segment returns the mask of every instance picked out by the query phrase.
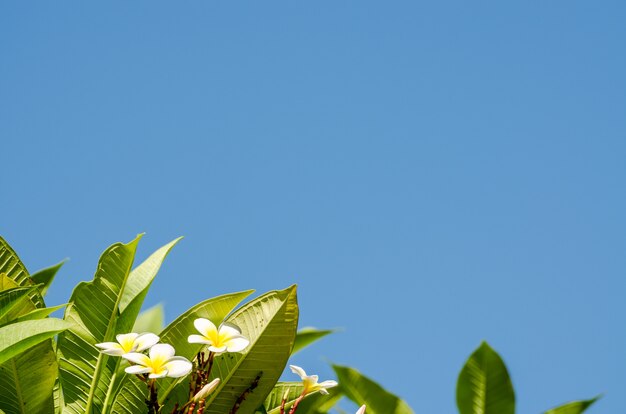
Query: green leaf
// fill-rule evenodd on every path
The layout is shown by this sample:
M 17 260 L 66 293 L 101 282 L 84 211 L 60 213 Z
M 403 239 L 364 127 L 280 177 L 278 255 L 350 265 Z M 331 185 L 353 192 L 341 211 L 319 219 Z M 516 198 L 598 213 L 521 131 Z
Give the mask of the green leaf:
M 600 396 L 595 397 L 595 398 L 587 400 L 574 401 L 558 407 L 549 410 L 544 413 L 546 414 L 579 414 L 583 413 L 586 409 L 598 400 Z
M 19 321 L 30 320 L 42 319 L 47 317 L 54 312 L 63 308 L 69 304 L 62 304 L 56 306 L 36 309 L 21 316 L 20 316 L 15 320 Z
M 266 398 L 261 413 L 264 409 L 267 414 L 280 414 L 280 409 L 284 395 L 287 395 L 285 406 L 286 412 L 292 406 L 295 401 L 303 392 L 303 386 L 302 382 L 278 382 Z M 319 412 L 326 412 L 342 397 L 337 386 L 329 390 L 329 395 L 323 395 L 317 392 L 307 394 L 298 407 L 297 414 L 311 414 Z
M 311 397 L 307 396 L 299 406 L 297 412 L 299 414 L 324 414 L 328 412 L 333 408 L 337 409 L 336 404 L 341 400 L 344 395 L 340 385 L 335 387 L 328 389 L 329 395 L 323 395 L 318 392 L 313 394 Z
M 65 261 L 66 260 L 44 269 L 38 271 L 31 276 L 32 281 L 36 284 L 42 284 L 40 291 L 41 295 L 44 297 L 59 269 L 64 265 Z
M 22 287 L 18 286 L 4 290 L 0 292 L 0 325 L 13 321 L 17 316 L 14 312 L 16 308 L 22 308 L 24 304 L 30 301 L 29 295 L 32 291 L 38 289 L 35 287 Z
M 108 356 L 100 353 L 94 344 L 111 341 L 115 338 L 117 320 L 120 316 L 119 306 L 133 262 L 140 235 L 128 244 L 115 243 L 101 255 L 93 282 L 80 282 L 74 290 L 65 313 L 65 320 L 73 322 L 74 327 L 58 336 L 58 350 L 60 357 L 60 378 L 65 402 L 64 413 L 89 414 L 93 411 L 100 413 L 116 366 L 107 365 Z
M 19 316 L 23 315 L 35 309 L 36 309 L 35 305 L 32 301 L 31 297 L 29 295 L 29 300 L 24 300 L 19 302 L 16 306 L 12 307 L 6 315 L 0 320 L 0 324 L 4 324 L 8 322 L 13 322 L 17 320 Z M 33 286 L 21 286 L 16 282 L 8 277 L 5 273 L 0 273 L 0 291 L 3 292 L 16 288 L 24 288 L 31 289 Z
M 258 384 L 252 393 L 249 393 L 239 408 L 238 414 L 254 413 L 255 409 L 261 405 L 280 377 L 290 355 L 295 339 L 298 320 L 298 309 L 295 285 L 284 290 L 270 292 L 242 306 L 227 321 L 241 328 L 242 332 L 250 341 L 250 345 L 241 353 L 227 353 L 216 357 L 212 375 L 221 379 L 219 387 L 207 400 L 205 414 L 221 414 L 232 409 L 236 401 L 259 376 Z
M 48 339 L 69 328 L 71 325 L 63 320 L 50 318 L 39 320 L 18 322 L 0 327 L 0 364 L 27 350 L 29 348 Z
M 138 316 L 133 327 L 132 331 L 139 333 L 147 332 L 160 333 L 164 328 L 164 320 L 165 318 L 163 305 L 160 303 L 152 307 L 141 312 Z
M 311 327 L 301 328 L 297 333 L 296 338 L 292 352 L 292 355 L 298 352 L 304 348 L 319 340 L 325 336 L 335 332 L 334 330 L 319 330 L 315 328 Z
M 174 240 L 158 249 L 147 259 L 138 266 L 130 273 L 121 298 L 119 306 L 120 316 L 117 328 L 115 333 L 128 333 L 132 328 L 134 324 L 150 286 L 165 259 L 171 250 L 183 237 Z
M 254 291 L 245 291 L 220 296 L 206 300 L 192 307 L 167 326 L 160 334 L 161 342 L 171 344 L 176 350 L 176 354 L 192 360 L 201 348 L 196 344 L 189 344 L 187 340 L 188 336 L 195 331 L 194 323 L 195 319 L 202 317 L 218 322 L 222 320 L 245 298 Z M 131 375 L 123 375 L 120 392 L 116 394 L 112 410 L 116 414 L 133 414 L 145 412 L 147 409 L 144 401 L 146 397 L 146 385 Z M 181 381 L 186 381 L 188 377 L 178 380 L 168 378 L 158 379 L 159 396 L 164 399 L 172 392 Z M 188 391 L 185 384 L 178 389 L 186 399 Z M 172 406 L 176 398 L 172 398 Z
M 33 286 L 34 284 L 30 278 L 25 266 L 11 247 L 1 236 L 0 239 L 0 274 L 5 274 L 10 279 L 20 286 Z M 38 291 L 34 291 L 30 298 L 35 307 L 45 307 L 43 299 L 41 295 Z M 3 290 L 2 286 L 0 286 L 0 290 Z
M 367 414 L 412 414 L 413 411 L 406 402 L 383 388 L 371 379 L 363 375 L 358 371 L 352 368 L 338 365 L 332 365 L 338 381 L 344 394 L 359 406 L 365 404 L 367 405 Z
M 131 272 L 126 283 L 120 300 L 119 307 L 120 316 L 118 318 L 114 333 L 119 334 L 130 332 L 135 322 L 147 293 L 163 262 L 171 250 L 182 238 L 177 238 L 157 250 Z M 116 394 L 119 390 L 125 374 L 122 372 L 118 375 L 121 358 L 116 358 L 109 361 L 109 369 L 114 374 L 112 379 L 108 384 L 106 395 L 103 403 L 102 410 L 107 413 L 114 400 Z
M 513 387 L 503 359 L 484 341 L 475 352 L 471 355 L 460 373 L 457 384 L 457 405 L 461 414 L 515 414 L 515 396 Z
M 273 388 L 266 398 L 263 404 L 265 411 L 269 414 L 276 414 L 280 413 L 280 409 L 284 395 L 286 397 L 285 409 L 287 409 L 292 406 L 295 401 L 303 392 L 303 386 L 302 382 L 278 382 Z
M 54 405 L 53 389 L 58 376 L 58 367 L 55 352 L 53 348 L 51 339 L 47 339 L 0 365 L 0 413 L 3 409 L 8 413 L 15 414 L 50 413 L 55 412 Z

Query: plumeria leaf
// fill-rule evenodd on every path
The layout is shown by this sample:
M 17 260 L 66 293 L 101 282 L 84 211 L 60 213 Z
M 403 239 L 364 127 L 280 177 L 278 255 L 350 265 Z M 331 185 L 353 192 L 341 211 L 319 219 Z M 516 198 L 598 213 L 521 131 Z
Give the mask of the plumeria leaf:
M 165 328 L 164 322 L 165 318 L 163 304 L 158 304 L 141 312 L 135 321 L 132 331 L 140 333 L 145 332 L 160 332 Z
M 192 360 L 201 348 L 197 345 L 187 343 L 187 336 L 194 331 L 194 320 L 201 317 L 213 320 L 222 320 L 244 299 L 254 291 L 244 291 L 215 297 L 202 302 L 189 309 L 170 324 L 159 334 L 162 343 L 169 343 L 176 349 L 176 354 Z M 122 377 L 120 393 L 116 393 L 115 401 L 112 407 L 112 412 L 130 414 L 145 412 L 146 385 L 130 374 Z M 184 379 L 163 378 L 158 380 L 159 397 L 165 399 Z M 185 383 L 179 389 L 185 399 L 187 397 L 188 389 Z
M 16 283 L 19 286 L 33 286 L 34 283 L 29 276 L 29 274 L 24 265 L 10 245 L 0 236 L 0 275 L 4 274 L 9 279 Z M 30 295 L 30 299 L 35 307 L 45 307 L 44 301 L 39 291 L 35 291 Z M 0 281 L 0 290 L 4 290 L 6 284 Z
M 280 377 L 286 364 L 295 340 L 298 318 L 296 286 L 292 286 L 284 290 L 270 292 L 242 306 L 226 320 L 239 327 L 251 343 L 242 353 L 227 353 L 216 357 L 212 375 L 221 379 L 220 387 L 207 400 L 205 414 L 219 414 L 230 411 L 237 400 L 251 385 L 255 384 L 254 392 L 247 394 L 239 409 L 238 413 L 253 413 L 257 407 L 261 405 Z
M 16 321 L 21 316 L 36 309 L 35 305 L 32 301 L 31 297 L 29 295 L 28 300 L 23 300 L 11 308 L 0 320 L 0 325 Z M 17 288 L 24 288 L 31 289 L 33 286 L 21 286 L 16 282 L 3 273 L 0 273 L 0 291 L 5 292 Z
M 50 413 L 56 412 L 53 391 L 58 378 L 58 366 L 56 356 L 51 339 L 47 339 L 12 358 L 0 365 L 0 411 L 4 410 L 8 413 L 15 414 Z M 52 319 L 46 319 L 38 322 L 46 322 Z
M 1 328 L 0 339 L 4 344 L 4 350 L 0 350 L 0 359 L 5 362 L 0 363 L 0 411 L 23 414 L 52 412 L 54 408 L 53 388 L 58 374 L 58 367 L 51 337 L 67 327 L 59 319 L 52 319 L 20 322 L 22 317 L 45 307 L 41 294 L 29 277 L 25 267 L 19 258 L 5 240 L 0 237 L 0 291 L 22 287 L 28 289 L 28 300 L 23 300 L 4 315 L 5 321 L 14 322 Z
M 555 408 L 553 408 L 545 412 L 545 414 L 579 414 L 583 413 L 586 409 L 598 400 L 601 396 L 597 396 L 597 397 L 587 400 L 574 401 Z
M 59 335 L 58 350 L 60 357 L 60 376 L 65 404 L 63 412 L 81 414 L 101 411 L 116 367 L 106 363 L 109 356 L 99 353 L 94 344 L 113 340 L 116 333 L 116 324 L 120 315 L 119 308 L 126 283 L 133 263 L 137 245 L 141 236 L 127 244 L 115 243 L 101 255 L 93 282 L 80 282 L 74 290 L 65 313 L 65 320 L 73 322 L 75 326 Z
M 475 352 L 471 355 L 460 373 L 457 384 L 457 405 L 461 414 L 515 414 L 515 393 L 506 367 L 501 357 L 484 341 Z
M 42 319 L 47 317 L 51 314 L 67 306 L 69 304 L 62 304 L 56 306 L 36 309 L 29 312 L 21 316 L 20 316 L 15 320 L 19 321 L 30 320 Z
M 328 335 L 335 332 L 334 330 L 321 330 L 311 327 L 301 328 L 297 333 L 296 338 L 292 352 L 292 355 L 296 353 L 310 345 L 315 342 Z
M 29 294 L 36 290 L 36 287 L 23 286 L 18 286 L 16 287 L 10 288 L 0 292 L 0 325 L 10 322 L 16 318 L 15 313 L 11 314 L 16 308 L 22 308 L 30 299 Z
M 332 409 L 337 409 L 335 406 L 344 396 L 340 385 L 327 390 L 329 394 L 328 395 L 324 395 L 318 392 L 308 395 L 299 406 L 297 410 L 297 414 L 324 414 L 328 412 Z
M 130 332 L 135 323 L 142 305 L 147 293 L 163 262 L 171 250 L 183 237 L 179 237 L 158 249 L 143 262 L 134 269 L 130 273 L 120 300 L 119 309 L 120 315 L 117 322 L 116 329 L 116 334 L 122 334 Z M 115 375 L 114 380 L 109 384 L 103 407 L 104 412 L 108 411 L 113 403 L 115 396 L 120 389 L 125 375 Z M 109 361 L 110 372 L 118 372 L 121 361 L 118 357 Z M 143 330 L 138 333 L 152 331 L 150 330 Z
M 47 291 L 51 284 L 59 269 L 65 264 L 65 260 L 52 266 L 40 270 L 31 275 L 32 281 L 36 284 L 40 284 L 41 286 L 39 290 L 42 296 L 46 295 Z
M 266 398 L 261 409 L 257 409 L 257 411 L 264 412 L 268 414 L 280 414 L 280 409 L 283 398 L 286 394 L 285 412 L 288 410 L 302 393 L 304 388 L 302 382 L 278 382 Z M 298 414 L 313 414 L 319 412 L 326 412 L 342 397 L 338 387 L 328 389 L 329 395 L 323 395 L 318 392 L 308 393 L 299 405 L 297 411 Z
M 295 401 L 302 393 L 304 388 L 302 382 L 298 381 L 299 382 L 278 382 L 266 398 L 263 404 L 265 411 L 269 414 L 275 414 L 280 413 L 280 408 L 283 399 L 286 395 L 286 400 L 285 407 L 286 409 L 292 406 Z M 306 396 L 307 398 L 315 394 L 312 393 Z
M 69 328 L 71 325 L 63 320 L 51 318 L 47 319 L 17 322 L 0 327 L 0 364 L 27 350 L 31 347 L 48 339 Z
M 337 379 L 345 396 L 346 396 L 358 405 L 367 404 L 367 414 L 413 414 L 413 410 L 408 405 L 405 401 L 394 395 L 369 378 L 363 375 L 358 371 L 352 368 L 338 365 L 332 365 L 337 377 Z

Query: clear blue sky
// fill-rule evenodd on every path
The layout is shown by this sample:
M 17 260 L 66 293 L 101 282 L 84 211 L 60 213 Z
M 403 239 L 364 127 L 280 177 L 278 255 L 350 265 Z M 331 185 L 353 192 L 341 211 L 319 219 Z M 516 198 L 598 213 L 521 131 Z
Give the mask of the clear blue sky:
M 169 320 L 199 300 L 226 292 L 254 288 L 261 292 L 298 283 L 302 326 L 341 327 L 345 330 L 297 356 L 294 362 L 325 377 L 332 375 L 322 358 L 357 367 L 406 399 L 417 413 L 455 413 L 455 379 L 468 354 L 485 338 L 503 355 L 517 391 L 519 413 L 537 413 L 563 401 L 607 393 L 590 413 L 626 413 L 626 108 L 626 5 L 625 1 L 425 2 L 406 1 L 250 2 L 12 2 L 0 3 L 0 140 L 1 168 L 0 233 L 12 243 L 32 271 L 70 257 L 48 297 L 51 305 L 66 301 L 75 283 L 91 278 L 101 250 L 145 231 L 140 257 L 181 234 L 186 237 L 171 254 L 146 303 L 165 302 Z

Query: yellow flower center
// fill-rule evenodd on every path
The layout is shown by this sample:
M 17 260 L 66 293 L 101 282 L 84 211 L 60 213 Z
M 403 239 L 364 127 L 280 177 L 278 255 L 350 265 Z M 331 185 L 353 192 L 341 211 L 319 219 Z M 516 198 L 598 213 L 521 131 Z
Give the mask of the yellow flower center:
M 128 353 L 133 352 L 134 345 L 135 339 L 130 337 L 124 337 L 120 343 L 120 345 L 124 353 Z

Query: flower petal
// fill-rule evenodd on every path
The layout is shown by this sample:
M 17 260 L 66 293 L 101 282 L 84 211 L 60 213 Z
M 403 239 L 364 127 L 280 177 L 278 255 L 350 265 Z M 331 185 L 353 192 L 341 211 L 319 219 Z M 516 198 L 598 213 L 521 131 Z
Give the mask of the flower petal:
M 231 339 L 226 343 L 228 353 L 229 352 L 239 352 L 243 350 L 249 345 L 250 341 L 246 338 L 242 336 L 238 336 Z
M 116 335 L 116 340 L 117 340 L 119 344 L 123 345 L 123 343 L 127 341 L 132 342 L 136 341 L 135 340 L 139 335 L 136 333 L 129 333 L 125 334 L 120 334 Z
M 214 333 L 218 333 L 217 327 L 209 320 L 205 318 L 199 318 L 194 321 L 194 325 L 199 332 L 200 332 L 203 336 L 211 338 L 210 332 Z
M 152 379 L 162 378 L 166 376 L 167 374 L 167 370 L 161 370 L 161 372 L 157 374 L 153 373 L 151 373 L 149 374 L 149 378 Z
M 193 334 L 195 335 L 190 335 L 188 338 L 188 342 L 191 343 L 198 343 L 210 345 L 212 344 L 212 342 L 203 336 Z
M 175 349 L 171 345 L 167 344 L 156 344 L 150 348 L 149 354 L 151 361 L 158 358 L 162 358 L 164 360 L 171 358 L 175 355 Z
M 322 388 L 321 388 L 318 390 L 320 394 L 324 395 L 328 395 L 329 393 L 326 389 Z
M 226 346 L 218 347 L 212 346 L 210 346 L 208 347 L 209 351 L 213 352 L 217 354 L 225 352 L 227 349 L 227 347 Z
M 338 384 L 338 382 L 333 380 L 325 380 L 317 385 L 323 389 L 331 388 L 337 386 Z
M 366 410 L 366 405 L 362 405 L 356 413 L 357 414 L 365 414 Z
M 152 333 L 143 333 L 138 336 L 135 343 L 137 347 L 136 350 L 138 352 L 145 350 L 157 344 L 160 339 L 158 336 Z
M 290 368 L 292 372 L 300 376 L 300 377 L 303 381 L 307 376 L 306 373 L 301 367 L 293 365 L 290 365 Z
M 125 372 L 129 374 L 143 374 L 151 372 L 151 368 L 138 365 L 135 365 L 125 368 Z
M 119 356 L 120 356 L 125 353 L 125 352 L 122 347 L 122 346 L 115 342 L 107 342 L 103 343 L 95 344 L 95 346 L 102 349 L 101 352 L 108 355 Z
M 219 332 L 220 336 L 223 336 L 229 338 L 234 337 L 241 336 L 241 330 L 235 325 L 227 323 L 223 323 L 219 328 Z
M 192 363 L 184 357 L 172 357 L 164 366 L 167 371 L 167 376 L 175 378 L 181 377 L 187 375 L 192 369 Z
M 144 366 L 150 366 L 151 364 L 150 358 L 149 357 L 141 353 L 132 352 L 134 353 L 129 353 L 122 355 L 122 357 L 136 364 L 138 364 Z

